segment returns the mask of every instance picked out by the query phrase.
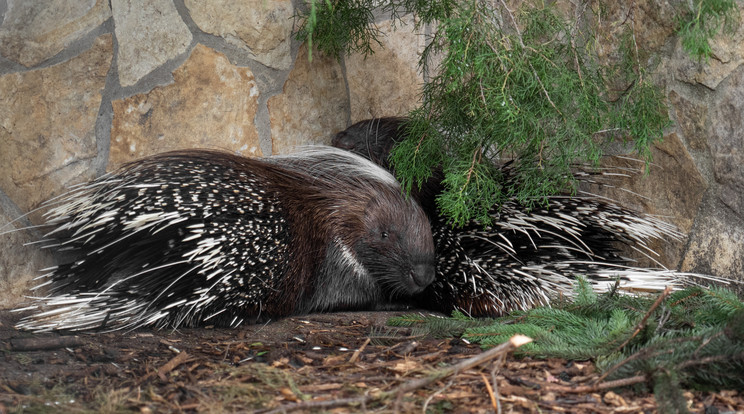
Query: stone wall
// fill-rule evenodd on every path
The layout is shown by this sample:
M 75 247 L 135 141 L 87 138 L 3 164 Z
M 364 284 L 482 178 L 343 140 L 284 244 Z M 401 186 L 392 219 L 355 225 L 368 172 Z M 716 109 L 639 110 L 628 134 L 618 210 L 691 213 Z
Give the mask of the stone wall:
M 666 243 L 655 246 L 660 253 L 659 261 L 665 266 L 691 272 L 719 275 L 744 282 L 744 25 L 739 24 L 735 33 L 717 36 L 712 42 L 713 56 L 706 62 L 691 58 L 682 48 L 680 39 L 674 35 L 676 24 L 674 7 L 679 8 L 682 1 L 640 0 L 632 3 L 618 2 L 610 3 L 604 17 L 605 27 L 599 37 L 612 42 L 617 39 L 613 21 L 631 20 L 639 49 L 654 69 L 655 81 L 664 86 L 673 124 L 667 130 L 663 141 L 653 148 L 653 162 L 646 175 L 617 181 L 620 189 L 603 189 L 602 193 L 647 213 L 658 215 L 675 224 L 689 236 L 682 243 Z M 739 1 L 739 23 L 744 22 L 744 2 Z M 627 161 L 610 160 L 610 164 L 638 164 Z M 742 284 L 735 289 L 744 293 Z
M 381 15 L 377 25 L 386 34 L 377 53 L 366 58 L 356 55 L 345 57 L 341 63 L 314 53 L 310 63 L 306 48 L 291 37 L 294 12 L 302 0 L 249 0 L 200 2 L 192 0 L 0 0 L 0 232 L 39 222 L 38 203 L 63 192 L 66 186 L 89 180 L 126 161 L 171 149 L 200 147 L 224 149 L 252 157 L 290 151 L 297 144 L 328 143 L 331 136 L 353 122 L 370 117 L 402 115 L 416 106 L 423 77 L 417 70 L 417 56 L 425 44 L 425 33 L 414 33 L 412 16 L 394 26 Z M 627 179 L 619 184 L 645 197 L 626 197 L 624 192 L 600 190 L 646 212 L 666 216 L 691 236 L 684 243 L 657 245 L 662 254 L 658 260 L 667 267 L 744 278 L 744 171 L 742 166 L 744 93 L 744 31 L 716 40 L 716 56 L 707 64 L 699 64 L 683 54 L 671 29 L 674 22 L 650 1 L 638 1 L 636 21 L 642 42 L 659 57 L 659 81 L 665 85 L 675 123 L 656 150 L 650 177 Z M 46 253 L 23 243 L 39 237 L 31 230 L 0 235 L 0 308 L 15 306 L 37 269 L 53 263 Z M 26 211 L 29 218 L 10 223 Z M 609 13 L 625 13 L 621 4 Z

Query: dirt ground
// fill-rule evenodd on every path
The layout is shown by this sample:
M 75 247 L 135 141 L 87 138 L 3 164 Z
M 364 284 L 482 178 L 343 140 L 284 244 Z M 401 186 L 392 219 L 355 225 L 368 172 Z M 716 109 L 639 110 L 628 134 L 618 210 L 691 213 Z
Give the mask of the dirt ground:
M 0 412 L 138 412 L 142 413 L 193 412 L 263 412 L 478 413 L 504 412 L 643 413 L 657 411 L 654 397 L 640 387 L 586 390 L 599 378 L 590 362 L 519 359 L 511 355 L 489 359 L 476 366 L 446 375 L 436 375 L 451 366 L 484 353 L 483 349 L 460 339 L 417 338 L 411 329 L 387 327 L 387 319 L 402 312 L 372 312 L 323 314 L 289 318 L 265 325 L 250 326 L 232 330 L 219 329 L 147 330 L 62 336 L 55 334 L 32 335 L 12 328 L 19 315 L 0 310 Z M 685 392 L 692 412 L 704 413 L 744 412 L 744 393 L 735 391 Z

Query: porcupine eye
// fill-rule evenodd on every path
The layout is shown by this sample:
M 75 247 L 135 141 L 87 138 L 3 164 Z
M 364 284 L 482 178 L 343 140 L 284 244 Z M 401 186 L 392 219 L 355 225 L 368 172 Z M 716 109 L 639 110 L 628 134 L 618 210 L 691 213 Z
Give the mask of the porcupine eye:
M 393 228 L 382 228 L 377 230 L 379 241 L 382 245 L 381 246 L 385 249 L 395 248 L 399 249 L 403 247 L 397 244 L 401 239 L 402 236 Z
M 370 275 L 383 290 L 395 296 L 405 296 L 421 292 L 434 278 L 434 250 L 429 231 L 428 224 L 422 212 L 416 211 L 410 203 L 400 203 L 390 198 L 380 197 L 370 199 L 366 207 L 363 226 L 366 230 L 355 246 L 354 250 L 358 260 L 366 267 Z

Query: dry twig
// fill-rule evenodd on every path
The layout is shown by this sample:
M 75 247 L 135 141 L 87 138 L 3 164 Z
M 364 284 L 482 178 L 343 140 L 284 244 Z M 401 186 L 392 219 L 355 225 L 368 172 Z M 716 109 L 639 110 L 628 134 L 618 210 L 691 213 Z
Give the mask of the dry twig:
M 42 350 L 49 350 L 54 349 L 80 346 L 84 344 L 83 340 L 77 336 L 60 336 L 56 337 L 39 337 L 17 338 L 10 338 L 11 351 L 20 351 L 24 352 Z
M 439 380 L 459 373 L 494 359 L 532 341 L 529 337 L 522 335 L 515 335 L 502 344 L 452 366 L 441 369 L 426 377 L 412 380 L 402 384 L 390 391 L 382 393 L 377 396 L 367 395 L 360 397 L 321 401 L 308 401 L 296 403 L 269 410 L 257 410 L 254 414 L 277 414 L 313 408 L 330 408 L 350 405 L 365 404 L 375 399 L 385 399 L 398 396 L 419 389 Z
M 649 309 L 642 319 L 638 324 L 635 330 L 632 335 L 615 350 L 615 352 L 618 352 L 624 348 L 643 328 L 646 324 L 647 320 L 656 309 L 671 292 L 671 286 L 667 286 L 660 296 L 656 300 Z

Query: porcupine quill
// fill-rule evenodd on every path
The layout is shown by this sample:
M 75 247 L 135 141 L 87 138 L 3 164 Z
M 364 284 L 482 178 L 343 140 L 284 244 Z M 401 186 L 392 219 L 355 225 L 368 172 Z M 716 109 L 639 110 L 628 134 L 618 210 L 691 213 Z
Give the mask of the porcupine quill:
M 549 304 L 552 298 L 573 295 L 577 275 L 584 275 L 597 291 L 605 291 L 617 282 L 625 290 L 662 291 L 667 285 L 680 286 L 686 283 L 694 283 L 694 278 L 727 281 L 710 276 L 677 272 L 663 268 L 651 269 L 632 266 L 632 260 L 622 256 L 617 244 L 623 244 L 654 260 L 656 254 L 649 244 L 654 239 L 680 241 L 684 236 L 676 227 L 657 218 L 644 215 L 597 196 L 586 194 L 576 197 L 557 195 L 548 198 L 549 208 L 539 206 L 529 209 L 512 198 L 490 209 L 491 224 L 487 226 L 473 220 L 456 229 L 437 209 L 436 198 L 443 190 L 443 176 L 440 169 L 419 188 L 412 186 L 411 197 L 421 203 L 431 222 L 437 256 L 437 274 L 434 281 L 416 300 L 421 307 L 450 314 L 455 309 L 472 316 L 500 316 L 513 310 L 525 310 L 536 306 Z M 333 145 L 359 154 L 392 171 L 389 155 L 394 145 L 405 138 L 404 118 L 378 118 L 359 122 L 334 136 Z M 588 181 L 593 179 L 593 174 L 579 171 L 576 179 Z M 512 180 L 508 166 L 502 166 L 505 180 Z
M 171 327 L 210 325 L 233 327 L 248 322 L 316 311 L 379 308 L 421 292 L 434 277 L 434 248 L 427 218 L 416 203 L 404 197 L 398 183 L 388 172 L 361 157 L 330 147 L 318 147 L 279 157 L 251 159 L 216 151 L 194 150 L 167 153 L 132 162 L 89 183 L 79 185 L 44 204 L 47 230 L 43 246 L 66 255 L 68 259 L 38 278 L 50 292 L 22 309 L 36 312 L 18 322 L 18 328 L 36 331 L 63 330 L 69 331 L 130 329 L 142 326 Z

